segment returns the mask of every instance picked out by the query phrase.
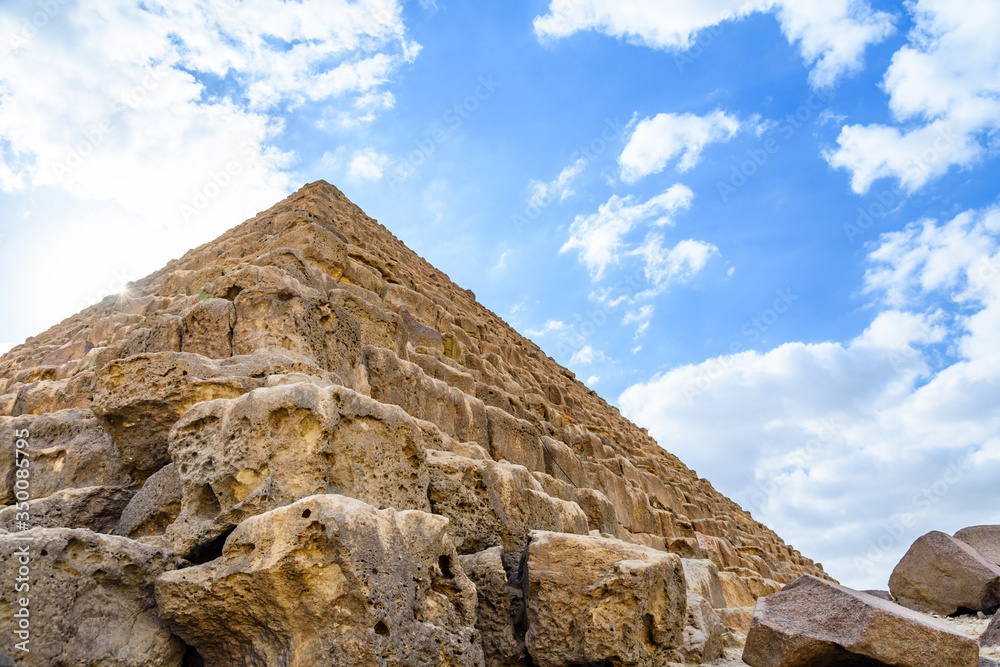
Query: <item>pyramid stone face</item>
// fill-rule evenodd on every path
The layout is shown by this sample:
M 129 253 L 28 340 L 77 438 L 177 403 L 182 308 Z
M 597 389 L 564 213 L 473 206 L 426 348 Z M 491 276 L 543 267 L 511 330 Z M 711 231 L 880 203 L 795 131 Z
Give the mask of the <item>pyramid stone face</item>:
M 711 560 L 726 586 L 765 595 L 805 573 L 825 577 L 821 566 L 805 558 L 689 469 L 539 349 L 366 215 L 333 186 L 319 181 L 132 285 L 129 294 L 106 299 L 8 352 L 0 361 L 0 473 L 5 479 L 4 504 L 15 502 L 14 433 L 27 431 L 26 447 L 37 484 L 33 502 L 64 489 L 114 487 L 136 492 L 116 535 L 130 535 L 183 564 L 225 558 L 228 569 L 241 567 L 245 541 L 233 546 L 226 540 L 244 521 L 255 520 L 254 534 L 272 534 L 264 518 L 316 494 L 352 498 L 380 512 L 418 512 L 448 518 L 442 537 L 463 557 L 497 546 L 513 582 L 532 530 L 581 535 L 592 533 L 691 559 Z M 376 608 L 354 614 L 391 651 L 400 650 Z M 472 618 L 466 587 L 449 599 L 459 616 Z M 71 530 L 109 524 L 103 517 L 77 517 Z M 468 646 L 449 646 L 445 638 L 438 655 L 465 655 Z M 188 625 L 179 633 L 188 639 L 212 636 Z M 465 581 L 458 563 L 441 567 Z M 157 599 L 175 611 L 183 601 Z

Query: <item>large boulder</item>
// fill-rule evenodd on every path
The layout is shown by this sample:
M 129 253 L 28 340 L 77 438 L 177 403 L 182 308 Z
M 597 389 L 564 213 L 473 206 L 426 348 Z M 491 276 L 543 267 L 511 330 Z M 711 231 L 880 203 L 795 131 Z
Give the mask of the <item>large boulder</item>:
M 564 533 L 585 534 L 589 533 L 587 517 L 577 503 L 548 496 L 534 476 L 525 467 L 489 460 L 471 459 L 446 452 L 430 451 L 427 460 L 430 482 L 428 493 L 433 512 L 448 517 L 460 552 L 470 554 L 495 546 L 503 546 L 508 568 L 515 564 L 527 543 L 530 530 L 543 530 Z
M 141 481 L 170 462 L 167 446 L 167 434 L 184 412 L 199 402 L 224 398 L 234 398 L 265 385 L 267 376 L 297 372 L 320 376 L 327 375 L 305 360 L 272 352 L 217 361 L 195 354 L 175 352 L 161 352 L 139 355 L 113 361 L 100 369 L 92 409 L 113 437 L 118 449 L 121 466 L 136 479 Z
M 0 645 L 0 664 L 48 667 L 55 665 L 105 665 L 113 667 L 181 667 L 186 647 L 159 618 L 153 594 L 153 583 L 158 576 L 186 564 L 165 550 L 116 536 L 100 535 L 87 530 L 59 528 L 37 528 L 22 533 L 0 535 L 0 550 L 4 555 L 0 570 L 4 581 L 9 583 L 0 594 L 0 625 L 6 638 Z M 27 631 L 29 653 L 18 650 L 14 644 L 26 638 L 15 634 L 18 629 Z M 30 588 L 17 593 L 14 584 L 16 580 L 26 581 Z
M 425 456 L 420 428 L 399 407 L 382 404 L 338 385 L 322 388 L 310 383 L 295 383 L 256 390 L 237 399 L 204 402 L 190 409 L 171 432 L 169 450 L 178 470 L 183 490 L 181 513 L 165 533 L 179 554 L 186 555 L 223 535 L 245 518 L 317 494 L 341 494 L 382 507 L 429 510 Z
M 701 664 L 719 659 L 723 656 L 726 637 L 726 629 L 712 604 L 698 593 L 688 590 L 687 597 L 687 618 L 684 629 L 683 641 L 677 652 L 685 663 Z
M 0 528 L 12 532 L 20 530 L 21 517 L 25 512 L 29 518 L 27 522 L 31 527 L 46 528 L 82 528 L 102 533 L 110 533 L 118 523 L 121 514 L 136 492 L 120 487 L 86 487 L 64 489 L 46 497 L 27 502 L 27 508 L 17 505 L 0 510 Z
M 118 463 L 118 453 L 113 440 L 89 410 L 68 409 L 41 415 L 24 415 L 17 417 L 0 417 L 0 466 L 0 504 L 10 504 L 16 501 L 15 475 L 18 468 L 15 462 L 16 445 L 20 439 L 27 444 L 21 448 L 27 453 L 31 498 L 39 499 L 66 488 L 82 488 L 96 486 L 130 486 L 133 480 Z
M 943 622 L 875 597 L 805 574 L 779 592 L 758 600 L 743 654 L 743 661 L 754 667 L 808 667 L 842 665 L 916 667 L 935 665 L 954 667 L 976 667 L 979 653 L 977 644 Z
M 214 359 L 223 359 L 233 356 L 233 329 L 236 323 L 236 311 L 232 302 L 221 298 L 207 298 L 194 306 L 185 313 L 183 319 L 183 331 L 181 351 L 197 354 Z
M 705 559 L 688 559 L 682 558 L 682 562 L 688 589 L 696 593 L 709 602 L 715 608 L 727 608 L 727 603 L 718 569 L 712 561 Z
M 565 667 L 604 661 L 623 666 L 658 666 L 672 660 L 680 661 L 676 649 L 683 643 L 687 614 L 687 595 L 681 559 L 675 555 L 609 538 L 534 531 L 531 535 L 523 577 L 528 623 L 525 646 L 538 667 Z
M 994 563 L 1000 565 L 1000 525 L 979 525 L 965 528 L 955 533 L 954 537 L 971 546 L 982 555 Z
M 254 266 L 250 265 L 229 273 L 206 287 L 206 291 L 216 297 L 233 300 L 236 317 L 232 333 L 232 350 L 234 355 L 248 355 L 283 349 L 294 357 L 307 360 L 323 369 L 345 377 L 358 360 L 361 348 L 359 323 L 345 310 L 329 302 L 324 292 L 299 281 L 285 266 Z
M 915 610 L 950 615 L 962 609 L 972 611 L 989 611 L 1000 605 L 1000 566 L 990 561 L 964 542 L 939 531 L 932 531 L 916 540 L 894 569 L 889 581 L 890 592 L 899 604 Z
M 462 568 L 476 586 L 478 602 L 476 626 L 480 633 L 486 667 L 526 667 L 530 665 L 524 643 L 524 610 L 523 592 L 518 581 L 512 583 L 503 563 L 503 551 L 501 547 L 494 547 L 477 553 L 459 557 Z
M 206 564 L 166 574 L 156 582 L 156 598 L 165 621 L 211 665 L 278 667 L 408 665 L 461 667 L 484 664 L 476 624 L 476 588 L 464 573 L 449 537 L 447 519 L 419 511 L 379 510 L 363 502 L 341 496 L 321 494 L 243 521 L 228 538 L 220 558 Z

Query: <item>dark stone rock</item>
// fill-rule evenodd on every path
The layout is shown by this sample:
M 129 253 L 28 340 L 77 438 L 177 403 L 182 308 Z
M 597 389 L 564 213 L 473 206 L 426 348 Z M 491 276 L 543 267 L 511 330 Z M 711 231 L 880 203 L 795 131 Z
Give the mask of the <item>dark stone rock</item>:
M 918 667 L 937 665 L 956 667 L 976 667 L 979 651 L 975 642 L 953 630 L 944 623 L 878 598 L 806 574 L 788 585 L 781 591 L 758 601 L 743 655 L 744 662 L 754 667 L 831 667 L 836 665 Z

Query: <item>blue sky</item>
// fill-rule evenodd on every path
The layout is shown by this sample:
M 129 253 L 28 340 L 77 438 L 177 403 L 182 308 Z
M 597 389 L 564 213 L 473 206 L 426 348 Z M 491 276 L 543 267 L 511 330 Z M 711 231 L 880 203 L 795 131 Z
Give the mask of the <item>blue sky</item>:
M 1000 522 L 996 488 L 1000 472 L 1000 160 L 1000 8 L 994 0 L 889 2 L 864 0 L 560 0 L 514 3 L 281 0 L 72 1 L 15 0 L 0 7 L 0 210 L 0 350 L 16 344 L 276 202 L 307 181 L 327 179 L 409 245 L 565 365 L 704 476 L 849 586 L 884 587 L 891 568 L 915 537 L 930 530 Z

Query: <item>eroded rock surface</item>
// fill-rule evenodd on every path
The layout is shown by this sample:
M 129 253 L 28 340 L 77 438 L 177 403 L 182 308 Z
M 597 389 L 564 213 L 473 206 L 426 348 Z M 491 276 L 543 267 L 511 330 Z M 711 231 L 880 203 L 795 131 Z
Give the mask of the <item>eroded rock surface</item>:
M 344 494 L 379 506 L 429 510 L 427 488 L 428 480 L 421 431 L 405 412 L 394 406 L 388 406 L 339 386 L 322 388 L 310 383 L 295 383 L 256 390 L 238 399 L 202 402 L 186 413 L 170 433 L 170 451 L 182 484 L 181 513 L 166 533 L 178 552 L 185 555 L 223 534 L 247 517 L 316 494 Z
M 277 667 L 408 665 L 465 667 L 484 664 L 476 624 L 476 588 L 464 573 L 447 531 L 447 519 L 419 511 L 379 510 L 360 501 L 335 495 L 314 496 L 244 521 L 228 538 L 220 558 L 204 565 L 164 574 L 156 583 L 156 596 L 163 618 L 184 640 L 196 648 L 208 664 Z
M 5 664 L 47 667 L 55 665 L 108 665 L 114 667 L 180 667 L 186 647 L 168 628 L 159 615 L 153 596 L 153 583 L 162 573 L 187 565 L 166 550 L 115 536 L 97 534 L 89 530 L 57 528 L 37 528 L 21 533 L 0 535 L 0 550 L 5 555 L 0 568 L 4 581 L 13 582 L 0 593 L 0 625 L 7 631 L 7 640 L 0 645 L 0 654 L 6 657 Z M 14 648 L 20 598 L 29 599 L 30 625 L 30 652 L 24 653 Z M 26 562 L 30 572 L 30 590 L 20 593 L 13 590 L 19 568 Z
M 111 533 L 117 524 L 123 511 L 136 493 L 123 487 L 86 487 L 65 489 L 40 499 L 27 502 L 27 507 L 10 506 L 0 510 L 0 528 L 12 532 L 22 530 L 18 525 L 22 522 L 17 515 L 25 513 L 30 517 L 28 522 L 32 527 L 47 528 L 84 528 L 100 533 Z
M 565 667 L 608 660 L 619 664 L 652 667 L 678 658 L 676 650 L 684 641 L 684 629 L 687 619 L 687 594 L 681 560 L 678 556 L 613 539 L 534 531 L 528 548 L 524 581 L 527 610 L 526 648 L 539 667 Z

